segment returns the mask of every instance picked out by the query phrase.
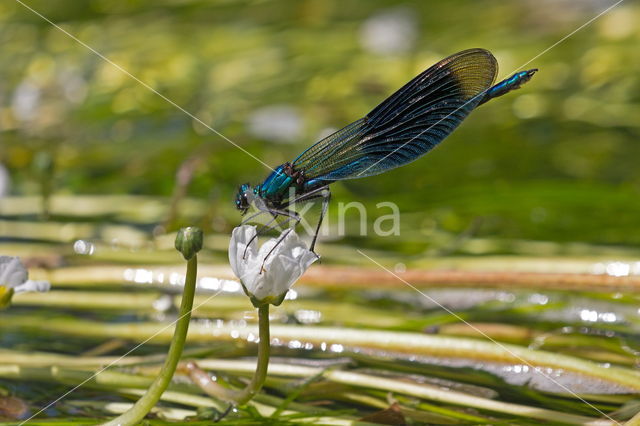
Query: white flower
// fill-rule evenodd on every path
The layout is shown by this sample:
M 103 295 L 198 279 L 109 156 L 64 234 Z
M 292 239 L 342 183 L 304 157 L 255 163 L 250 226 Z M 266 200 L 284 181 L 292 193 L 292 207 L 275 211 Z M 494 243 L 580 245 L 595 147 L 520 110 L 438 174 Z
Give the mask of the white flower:
M 257 232 L 255 226 L 244 225 L 234 228 L 229 247 L 229 261 L 234 274 L 239 278 L 245 291 L 255 306 L 259 306 L 268 303 L 278 306 L 284 299 L 287 292 L 306 270 L 318 259 L 317 255 L 308 249 L 298 236 L 293 229 L 286 230 L 277 238 L 270 239 L 258 249 Z
M 0 309 L 8 305 L 14 293 L 33 292 L 45 292 L 50 290 L 50 283 L 46 281 L 36 281 L 28 280 L 28 273 L 18 257 L 4 256 L 0 256 Z

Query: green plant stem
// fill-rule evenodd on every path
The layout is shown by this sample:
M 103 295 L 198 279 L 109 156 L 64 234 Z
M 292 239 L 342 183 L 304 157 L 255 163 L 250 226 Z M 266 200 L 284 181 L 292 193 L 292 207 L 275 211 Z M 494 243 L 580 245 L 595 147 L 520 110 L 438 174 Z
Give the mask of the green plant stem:
M 450 404 L 477 408 L 483 410 L 496 412 L 547 421 L 558 421 L 568 424 L 600 426 L 612 426 L 613 422 L 580 415 L 576 415 L 552 410 L 518 404 L 502 402 L 426 384 L 408 383 L 402 380 L 386 378 L 374 375 L 335 370 L 326 370 L 322 368 L 281 364 L 273 364 L 271 373 L 289 377 L 311 377 L 320 375 L 326 380 L 348 386 L 366 389 L 377 389 L 382 391 L 422 398 L 427 400 Z M 213 360 L 200 360 L 199 365 L 205 369 L 223 370 L 238 373 L 251 371 L 253 364 L 245 361 Z M 442 411 L 438 414 L 452 415 L 446 411 Z
M 205 393 L 217 399 L 223 400 L 238 405 L 244 405 L 250 401 L 260 390 L 265 382 L 269 365 L 270 351 L 269 308 L 269 304 L 258 307 L 259 338 L 257 362 L 252 379 L 243 390 L 238 391 L 221 386 L 202 370 L 194 362 L 190 362 L 179 368 L 190 377 L 193 382 Z
M 614 366 L 607 368 L 592 362 L 571 356 L 539 350 L 533 350 L 513 344 L 497 344 L 493 342 L 472 339 L 404 332 L 394 332 L 333 327 L 321 327 L 278 325 L 271 328 L 270 333 L 281 341 L 287 342 L 295 340 L 331 347 L 332 344 L 345 345 L 353 348 L 362 347 L 394 352 L 443 357 L 465 358 L 490 362 L 526 364 L 536 367 L 551 367 L 581 374 L 624 386 L 634 391 L 640 390 L 640 373 L 632 369 Z M 170 332 L 162 330 L 157 323 L 128 323 L 110 324 L 94 321 L 84 321 L 61 319 L 50 319 L 46 321 L 26 315 L 11 315 L 10 320 L 0 322 L 0 329 L 10 325 L 12 329 L 19 327 L 25 327 L 43 332 L 49 332 L 75 336 L 146 339 L 153 335 L 153 343 L 170 340 Z M 193 324 L 189 338 L 191 342 L 205 342 L 241 339 L 248 339 L 251 334 L 255 335 L 257 331 L 254 325 L 243 327 L 231 324 L 224 324 L 219 327 L 212 328 L 207 325 Z
M 639 412 L 632 418 L 627 421 L 624 425 L 625 426 L 640 426 L 640 412 Z
M 437 402 L 450 403 L 491 411 L 505 413 L 535 419 L 547 421 L 554 421 L 569 424 L 588 425 L 612 425 L 613 422 L 571 414 L 535 407 L 526 406 L 519 404 L 507 403 L 449 390 L 430 385 L 409 383 L 398 380 L 345 371 L 326 371 L 323 375 L 326 379 L 339 383 L 370 389 L 377 389 L 389 392 L 413 396 Z
M 197 272 L 197 256 L 195 255 L 187 262 L 187 270 L 184 288 L 180 310 L 173 337 L 165 363 L 159 374 L 143 396 L 127 411 L 113 420 L 104 423 L 104 426 L 123 426 L 134 425 L 140 422 L 149 412 L 159 400 L 162 394 L 167 388 L 179 362 L 185 342 L 189 325 L 195 292 Z
M 474 407 L 479 409 L 548 421 L 559 421 L 567 424 L 611 426 L 614 422 L 583 416 L 564 413 L 553 410 L 497 401 L 460 392 L 441 388 L 428 384 L 408 383 L 400 379 L 391 379 L 373 375 L 343 371 L 334 371 L 316 367 L 299 366 L 287 364 L 275 364 L 270 366 L 273 374 L 289 377 L 310 377 L 321 374 L 324 379 L 334 383 L 362 389 L 374 389 L 442 403 Z M 16 365 L 0 366 L 0 377 L 16 380 L 54 380 L 61 383 L 81 383 L 92 373 L 87 371 L 77 371 L 53 367 L 45 368 L 21 367 Z M 118 372 L 106 371 L 107 376 L 97 375 L 95 381 L 87 382 L 92 388 L 109 390 L 129 395 L 144 391 L 132 387 L 143 387 L 146 383 L 147 378 Z M 235 373 L 245 373 L 256 372 L 255 363 L 247 361 L 212 360 L 199 360 L 199 364 L 206 369 L 222 370 Z M 220 408 L 214 401 L 197 395 L 192 395 L 174 391 L 166 391 L 162 396 L 163 400 L 194 407 L 209 406 Z M 261 414 L 267 417 L 273 414 L 276 408 L 264 406 L 255 401 L 250 401 L 251 405 L 258 409 Z M 285 410 L 282 415 L 295 414 L 293 410 Z
M 251 381 L 238 395 L 234 401 L 239 405 L 244 405 L 254 397 L 261 389 L 265 381 L 268 368 L 270 353 L 270 340 L 269 317 L 269 303 L 258 307 L 258 316 L 259 336 L 257 364 L 255 373 Z
M 130 396 L 143 396 L 153 380 L 147 377 L 108 370 L 96 375 L 90 370 L 79 370 L 55 367 L 23 367 L 19 365 L 5 365 L 0 361 L 0 378 L 14 380 L 47 382 L 51 381 L 71 385 L 82 384 L 93 389 Z M 212 407 L 219 411 L 225 410 L 226 405 L 214 399 L 181 391 L 171 390 L 170 386 L 161 396 L 162 401 L 198 408 L 203 407 Z M 317 408 L 307 407 L 299 404 L 291 403 L 289 409 L 282 412 L 281 416 L 298 416 L 302 413 L 318 415 L 298 419 L 302 422 L 348 426 L 357 423 L 348 416 L 336 417 L 325 417 Z M 263 416 L 270 417 L 276 409 L 273 405 L 280 405 L 281 399 L 271 396 L 260 395 L 248 403 Z M 242 371 L 249 374 L 255 372 L 255 363 L 242 361 Z M 118 407 L 130 407 L 134 404 L 124 403 L 108 403 L 106 409 Z M 167 413 L 167 407 L 155 407 L 153 411 L 163 414 Z M 279 370 L 287 371 L 294 366 L 281 364 Z M 73 424 L 63 421 L 54 424 Z M 302 377 L 303 370 L 295 372 Z M 122 409 L 118 413 L 126 411 Z M 84 421 L 82 425 L 88 423 Z
M 640 277 L 636 275 L 617 277 L 605 274 L 592 274 L 588 272 L 602 259 L 557 258 L 551 263 L 530 258 L 514 260 L 502 257 L 493 257 L 470 260 L 446 260 L 434 261 L 425 266 L 404 272 L 402 278 L 418 288 L 423 289 L 444 287 L 453 288 L 479 288 L 538 289 L 547 291 L 608 292 L 618 291 L 633 294 L 640 294 Z M 328 266 L 324 265 L 309 270 L 301 279 L 300 283 L 319 288 L 344 288 L 347 284 L 350 289 L 374 288 L 394 289 L 407 287 L 404 283 L 385 271 L 352 267 Z M 30 278 L 36 280 L 48 280 L 61 286 L 94 288 L 96 284 L 134 285 L 134 281 L 123 280 L 124 273 L 130 266 L 115 265 L 63 267 L 49 270 L 33 268 L 30 272 Z M 160 250 L 149 253 L 140 250 L 134 254 L 127 251 L 114 251 L 104 247 L 104 253 L 91 255 L 93 260 L 134 263 L 141 269 L 159 273 L 177 271 L 175 266 L 158 266 L 158 263 L 168 263 L 174 258 L 172 253 Z M 59 234 L 60 225 L 40 224 L 34 222 L 20 223 L 0 220 L 0 229 L 5 237 L 29 237 L 43 239 L 42 234 Z M 65 241 L 72 241 L 79 238 L 90 238 L 97 230 L 85 223 L 73 225 L 72 229 L 79 229 L 69 234 L 65 231 Z M 212 265 L 201 270 L 203 274 L 222 279 L 235 279 L 228 268 Z M 17 253 L 26 252 L 33 253 L 35 247 L 14 243 L 1 245 L 5 252 Z M 206 247 L 220 250 L 225 248 L 216 234 L 208 238 L 214 243 L 208 243 Z M 135 234 L 128 238 L 136 240 L 139 245 L 148 241 Z M 157 237 L 154 244 L 163 245 L 168 236 Z M 47 253 L 48 247 L 38 247 L 38 252 Z M 629 257 L 621 257 L 620 261 L 633 262 Z M 543 272 L 550 269 L 558 272 Z M 51 241 L 53 237 L 44 239 Z
M 117 415 L 126 412 L 131 409 L 134 404 L 125 402 L 84 401 L 77 401 L 68 401 L 65 403 L 72 407 L 83 410 L 97 410 Z M 197 411 L 173 407 L 155 407 L 153 413 L 164 420 L 183 422 L 189 417 L 197 416 Z M 65 425 L 71 425 L 75 423 L 69 422 L 54 423 L 52 424 Z M 86 422 L 78 422 L 77 425 L 86 425 Z
M 158 312 L 153 307 L 153 302 L 164 295 L 160 292 L 140 292 L 136 293 L 121 291 L 101 291 L 98 299 L 94 291 L 66 290 L 53 290 L 46 293 L 21 293 L 11 301 L 13 306 L 31 306 L 60 308 L 89 311 L 102 310 L 117 310 L 143 312 Z M 334 318 L 342 324 L 355 326 L 366 325 L 370 327 L 376 326 L 383 328 L 405 326 L 408 322 L 404 316 L 398 315 L 394 316 L 382 309 L 359 306 L 355 306 L 351 303 L 328 302 L 315 300 L 290 300 L 276 308 L 276 312 L 292 314 L 301 309 L 321 311 L 323 318 L 330 319 Z M 219 295 L 212 299 L 207 295 L 195 295 L 194 303 L 199 307 L 193 313 L 194 317 L 212 317 L 228 319 L 241 319 L 243 314 L 246 310 L 247 304 L 245 297 Z M 200 276 L 206 275 L 206 268 L 200 267 Z M 173 271 L 162 271 L 168 277 Z M 178 295 L 175 304 L 179 304 Z

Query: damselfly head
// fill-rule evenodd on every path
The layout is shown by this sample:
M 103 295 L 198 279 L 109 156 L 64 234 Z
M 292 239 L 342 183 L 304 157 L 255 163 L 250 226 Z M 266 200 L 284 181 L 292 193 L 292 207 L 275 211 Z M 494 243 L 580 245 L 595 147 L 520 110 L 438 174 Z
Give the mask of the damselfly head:
M 247 183 L 240 186 L 238 191 L 236 195 L 235 204 L 237 209 L 241 211 L 242 215 L 246 213 L 250 207 L 251 202 L 253 201 L 254 195 L 251 186 Z

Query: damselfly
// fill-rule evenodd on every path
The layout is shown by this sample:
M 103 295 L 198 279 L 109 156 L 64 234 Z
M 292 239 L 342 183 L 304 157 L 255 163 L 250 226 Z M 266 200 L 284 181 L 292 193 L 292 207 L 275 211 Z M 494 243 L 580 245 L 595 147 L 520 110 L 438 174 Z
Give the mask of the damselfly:
M 493 86 L 498 68 L 496 59 L 489 51 L 482 49 L 469 49 L 445 58 L 420 74 L 384 101 L 365 116 L 316 143 L 292 161 L 279 166 L 260 184 L 252 188 L 249 184 L 240 185 L 235 202 L 236 206 L 244 215 L 252 204 L 259 210 L 257 214 L 267 212 L 274 216 L 265 228 L 282 216 L 299 223 L 300 216 L 289 208 L 297 203 L 319 198 L 323 199 L 321 214 L 310 249 L 314 249 L 321 223 L 326 213 L 330 196 L 329 185 L 339 180 L 360 178 L 379 174 L 414 161 L 429 151 L 444 139 L 478 106 L 492 99 L 503 95 L 527 82 L 538 69 L 533 69 L 519 72 Z

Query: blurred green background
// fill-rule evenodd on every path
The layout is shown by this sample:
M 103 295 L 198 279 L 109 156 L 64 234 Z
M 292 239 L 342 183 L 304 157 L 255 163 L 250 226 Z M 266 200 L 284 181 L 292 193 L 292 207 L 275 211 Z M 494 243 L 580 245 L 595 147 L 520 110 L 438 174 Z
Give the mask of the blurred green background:
M 543 51 L 614 3 L 596 0 L 552 0 L 412 2 L 328 0 L 251 1 L 145 0 L 125 1 L 27 1 L 28 5 L 272 167 L 293 158 L 320 137 L 359 118 L 419 72 L 445 56 L 467 48 L 482 47 L 491 50 L 499 61 L 501 79 L 523 66 L 541 70 L 523 89 L 478 108 L 439 148 L 417 162 L 381 176 L 334 184 L 334 202 L 360 200 L 370 206 L 370 221 L 375 218 L 377 202 L 396 201 L 402 212 L 402 236 L 361 241 L 411 253 L 424 250 L 439 233 L 505 240 L 534 240 L 632 246 L 640 243 L 637 225 L 640 214 L 640 143 L 640 58 L 638 54 L 640 7 L 629 0 L 537 58 Z M 42 173 L 54 194 L 134 194 L 169 197 L 177 192 L 176 176 L 181 169 L 185 195 L 204 200 L 211 209 L 202 213 L 207 227 L 225 233 L 240 221 L 231 203 L 238 183 L 261 181 L 269 171 L 264 166 L 15 1 L 0 2 L 0 192 L 4 195 L 36 195 L 42 191 Z

